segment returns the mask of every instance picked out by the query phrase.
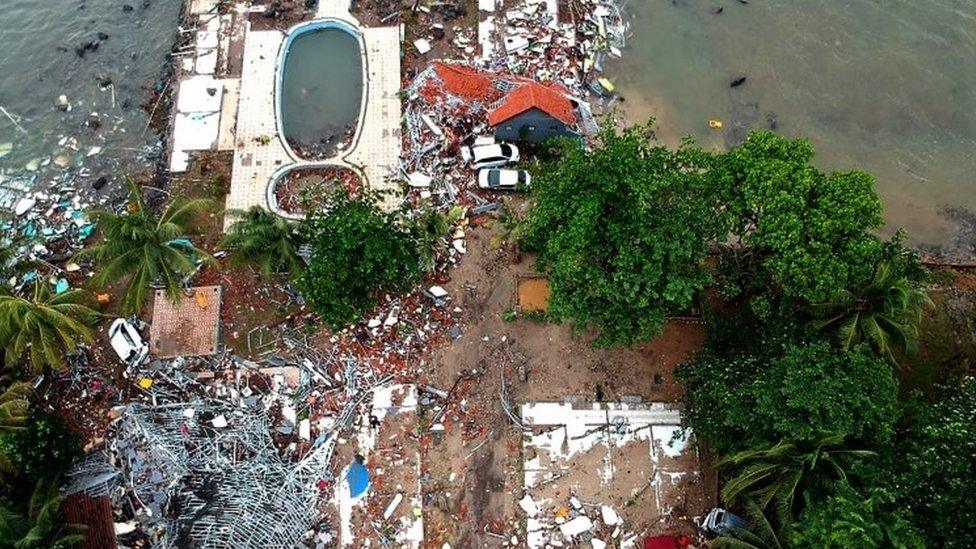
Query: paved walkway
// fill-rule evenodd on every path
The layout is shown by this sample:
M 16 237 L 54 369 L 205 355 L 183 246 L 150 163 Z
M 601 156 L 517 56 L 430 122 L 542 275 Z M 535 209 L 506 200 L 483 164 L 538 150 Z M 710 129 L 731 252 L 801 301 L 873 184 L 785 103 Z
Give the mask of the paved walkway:
M 226 208 L 245 210 L 255 205 L 268 208 L 267 188 L 271 175 L 285 166 L 319 165 L 325 163 L 339 164 L 361 169 L 369 185 L 375 189 L 396 191 L 399 185 L 396 173 L 401 147 L 400 129 L 401 105 L 398 93 L 400 89 L 400 39 L 398 27 L 361 28 L 365 46 L 366 88 L 364 96 L 365 110 L 351 148 L 328 160 L 311 162 L 296 158 L 287 150 L 278 131 L 275 98 L 277 63 L 286 34 L 278 31 L 249 31 L 246 36 L 239 102 L 233 169 L 230 190 L 226 200 Z M 358 27 L 360 23 L 348 13 L 348 0 L 322 0 L 317 14 L 318 18 L 330 17 L 344 20 Z M 384 207 L 394 209 L 399 200 L 394 194 L 385 198 Z M 228 215 L 225 219 L 225 230 L 234 220 Z

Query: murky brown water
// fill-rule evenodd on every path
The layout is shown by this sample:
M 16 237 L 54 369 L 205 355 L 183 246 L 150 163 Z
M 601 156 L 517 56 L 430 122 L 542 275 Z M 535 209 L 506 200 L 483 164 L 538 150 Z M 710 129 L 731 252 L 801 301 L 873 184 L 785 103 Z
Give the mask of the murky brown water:
M 775 119 L 776 130 L 786 135 L 808 137 L 819 152 L 817 163 L 829 170 L 859 168 L 875 174 L 890 228 L 906 227 L 914 244 L 951 251 L 959 255 L 976 255 L 976 183 L 976 4 L 968 0 L 804 0 L 761 0 L 743 4 L 730 0 L 633 0 L 627 4 L 633 32 L 623 59 L 610 62 L 608 72 L 626 99 L 624 113 L 634 121 L 656 116 L 660 137 L 671 144 L 690 134 L 707 147 L 723 148 L 739 142 L 750 129 L 769 127 Z M 748 77 L 742 87 L 730 88 L 729 83 L 740 74 Z M 723 129 L 709 129 L 708 119 L 722 119 Z

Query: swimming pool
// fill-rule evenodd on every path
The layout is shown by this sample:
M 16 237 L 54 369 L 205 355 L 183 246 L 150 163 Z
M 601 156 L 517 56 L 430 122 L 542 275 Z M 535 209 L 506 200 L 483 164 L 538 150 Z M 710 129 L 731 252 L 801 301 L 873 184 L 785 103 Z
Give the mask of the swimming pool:
M 286 145 L 296 157 L 307 160 L 329 159 L 348 147 L 355 136 L 364 102 L 364 70 L 362 41 L 358 29 L 346 22 L 334 18 L 309 22 L 292 29 L 284 44 L 279 62 L 278 93 L 278 117 L 281 131 Z

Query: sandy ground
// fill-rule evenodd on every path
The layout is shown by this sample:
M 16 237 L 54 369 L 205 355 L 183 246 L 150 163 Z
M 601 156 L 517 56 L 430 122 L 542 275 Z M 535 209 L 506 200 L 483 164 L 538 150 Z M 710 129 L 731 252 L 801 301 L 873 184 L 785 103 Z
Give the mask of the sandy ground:
M 674 322 L 655 341 L 629 349 L 593 349 L 587 337 L 565 326 L 521 319 L 505 322 L 502 313 L 512 308 L 519 276 L 533 273 L 529 258 L 515 264 L 508 248 L 492 249 L 492 228 L 478 227 L 467 236 L 468 252 L 444 286 L 463 310 L 462 334 L 455 343 L 433 352 L 429 374 L 433 385 L 445 391 L 455 387 L 450 402 L 459 403 L 442 414 L 443 433 L 432 437 L 423 462 L 429 477 L 423 488 L 429 499 L 424 507 L 427 546 L 439 548 L 446 541 L 453 547 L 493 547 L 514 536 L 523 538 L 523 515 L 516 504 L 522 493 L 521 434 L 513 429 L 500 403 L 503 376 L 513 405 L 524 402 L 573 400 L 579 402 L 612 401 L 624 396 L 638 396 L 647 401 L 677 401 L 682 391 L 674 379 L 673 369 L 704 342 L 704 328 L 698 323 Z M 656 510 L 638 504 L 629 509 L 627 518 L 646 525 L 657 519 Z M 629 486 L 644 470 L 635 468 L 618 481 Z M 609 485 L 592 495 L 608 498 L 622 486 Z M 645 442 L 642 458 L 633 463 L 649 464 Z M 614 500 L 631 496 L 630 488 L 617 493 Z

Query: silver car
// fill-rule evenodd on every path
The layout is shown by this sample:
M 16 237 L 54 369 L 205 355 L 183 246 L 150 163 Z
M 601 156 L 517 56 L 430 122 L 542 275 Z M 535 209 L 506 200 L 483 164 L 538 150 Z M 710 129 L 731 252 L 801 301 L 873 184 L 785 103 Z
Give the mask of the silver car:
M 478 183 L 480 188 L 494 190 L 513 190 L 520 187 L 528 187 L 531 183 L 531 177 L 529 173 L 524 170 L 501 169 L 497 168 L 479 170 Z

